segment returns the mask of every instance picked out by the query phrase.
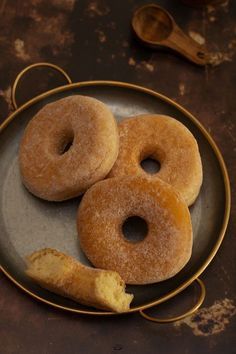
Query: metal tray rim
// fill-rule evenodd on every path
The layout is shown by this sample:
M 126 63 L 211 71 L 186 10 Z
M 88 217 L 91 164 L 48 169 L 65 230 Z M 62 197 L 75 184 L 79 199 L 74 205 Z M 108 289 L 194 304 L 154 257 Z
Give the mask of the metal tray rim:
M 182 284 L 172 291 L 161 297 L 153 301 L 143 305 L 132 308 L 124 314 L 140 311 L 162 303 L 175 296 L 186 288 L 200 276 L 210 263 L 216 254 L 224 238 L 230 214 L 231 195 L 230 188 L 230 184 L 227 169 L 223 158 L 219 149 L 211 136 L 204 127 L 190 112 L 174 101 L 166 96 L 148 88 L 133 84 L 124 82 L 104 80 L 96 80 L 92 81 L 88 81 L 73 83 L 58 87 L 43 93 L 26 102 L 4 120 L 0 127 L 0 134 L 19 113 L 35 103 L 55 93 L 66 91 L 72 88 L 95 85 L 106 85 L 127 88 L 145 93 L 158 98 L 177 108 L 180 111 L 189 119 L 194 123 L 205 137 L 212 148 L 216 156 L 220 166 L 223 177 L 225 189 L 225 209 L 222 227 L 216 243 L 209 256 L 193 276 L 182 283 Z M 1 259 L 0 262 L 0 268 L 5 275 L 16 285 L 26 293 L 38 300 L 54 307 L 76 313 L 91 315 L 118 315 L 116 313 L 105 311 L 93 311 L 76 309 L 60 305 L 47 300 L 37 295 L 29 290 L 17 281 L 1 264 Z

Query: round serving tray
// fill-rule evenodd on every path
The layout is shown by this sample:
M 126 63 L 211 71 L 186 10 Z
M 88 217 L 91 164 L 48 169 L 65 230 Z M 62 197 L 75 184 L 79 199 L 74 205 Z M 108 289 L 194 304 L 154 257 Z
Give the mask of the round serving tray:
M 80 198 L 58 203 L 43 201 L 30 194 L 21 183 L 18 165 L 18 148 L 21 137 L 28 122 L 45 104 L 70 95 L 86 95 L 97 98 L 109 106 L 118 121 L 129 116 L 145 113 L 152 113 L 165 114 L 173 117 L 183 123 L 194 135 L 198 143 L 203 165 L 203 184 L 198 199 L 190 209 L 193 227 L 193 235 L 194 239 L 192 256 L 188 264 L 173 278 L 156 284 L 137 286 L 127 286 L 127 290 L 134 293 L 135 297 L 129 312 L 139 311 L 161 303 L 176 295 L 192 283 L 206 268 L 217 252 L 225 234 L 230 212 L 230 187 L 226 168 L 220 152 L 210 135 L 194 116 L 178 104 L 165 96 L 149 89 L 128 83 L 108 81 L 86 81 L 88 82 L 71 83 L 46 92 L 32 99 L 24 104 L 8 117 L 0 127 L 0 258 L 1 270 L 18 286 L 33 297 L 58 308 L 79 313 L 95 315 L 109 315 L 113 313 L 87 307 L 43 289 L 28 278 L 24 273 L 25 268 L 24 257 L 37 249 L 48 247 L 54 248 L 67 253 L 84 263 L 89 264 L 80 247 L 76 227 L 76 214 Z M 198 307 L 203 300 L 204 289 L 200 281 L 202 291 Z M 18 80 L 14 85 L 14 94 Z

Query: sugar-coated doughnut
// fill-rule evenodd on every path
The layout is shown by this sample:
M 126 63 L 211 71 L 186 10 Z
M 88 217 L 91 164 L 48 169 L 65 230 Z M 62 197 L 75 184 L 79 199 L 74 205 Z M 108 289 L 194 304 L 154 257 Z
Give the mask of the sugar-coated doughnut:
M 86 192 L 78 209 L 77 222 L 78 233 L 81 246 L 86 255 L 93 265 L 100 268 L 117 271 L 127 284 L 144 284 L 158 282 L 172 277 L 182 269 L 190 258 L 192 249 L 192 229 L 189 210 L 184 201 L 172 186 L 160 180 L 147 177 L 133 176 L 135 177 L 120 177 L 103 180 L 94 185 Z M 123 235 L 122 226 L 126 219 L 132 216 L 139 216 L 146 221 L 148 228 L 147 236 L 141 241 L 133 243 L 127 240 Z
M 89 97 L 78 95 L 74 95 L 58 100 L 43 107 L 33 118 L 27 126 L 20 145 L 19 160 L 22 179 L 25 185 L 31 193 L 43 199 L 54 201 L 59 201 L 68 199 L 79 195 L 86 191 L 89 187 L 106 176 L 112 167 L 118 155 L 119 136 L 116 121 L 108 107 L 104 104 L 96 99 Z
M 71 257 L 54 249 L 43 249 L 33 253 L 27 257 L 27 265 L 26 274 L 44 288 L 58 294 L 72 299 L 85 305 L 116 312 L 125 312 L 129 310 L 130 303 L 134 295 L 125 293 L 125 284 L 117 272 L 106 270 L 96 269 L 85 266 Z
M 187 205 L 191 205 L 198 196 L 202 182 L 202 167 L 200 155 L 197 142 L 191 132 L 181 123 L 175 119 L 167 116 L 161 115 L 150 114 L 148 115 L 141 115 L 125 119 L 119 124 L 120 144 L 118 157 L 108 177 L 117 177 L 129 175 L 137 175 L 144 176 L 148 174 L 141 167 L 140 162 L 148 157 L 158 160 L 160 164 L 160 170 L 155 174 L 151 176 L 154 179 L 159 178 L 170 184 L 181 194 Z

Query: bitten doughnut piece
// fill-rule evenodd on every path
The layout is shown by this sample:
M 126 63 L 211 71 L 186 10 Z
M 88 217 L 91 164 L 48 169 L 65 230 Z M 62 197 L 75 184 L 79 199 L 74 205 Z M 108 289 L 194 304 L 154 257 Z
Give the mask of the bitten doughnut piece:
M 193 204 L 199 193 L 202 182 L 202 164 L 197 142 L 191 132 L 180 122 L 175 119 L 168 116 L 153 114 L 146 114 L 133 117 L 127 118 L 119 123 L 120 144 L 119 155 L 108 177 L 116 177 L 137 175 L 140 176 L 146 176 L 147 172 L 142 169 L 141 162 L 147 158 L 151 158 L 160 162 L 160 170 L 155 174 L 151 175 L 151 179 L 155 180 L 159 178 L 173 186 L 182 196 L 188 206 Z
M 43 199 L 51 201 L 61 201 L 75 197 L 83 193 L 92 185 L 106 176 L 112 167 L 117 157 L 118 153 L 119 139 L 117 125 L 114 116 L 106 105 L 94 98 L 78 95 L 74 95 L 56 101 L 52 103 L 48 104 L 39 111 L 28 124 L 24 133 L 20 146 L 19 156 L 20 170 L 23 183 L 31 193 Z
M 157 282 L 170 278 L 179 272 L 186 264 L 190 258 L 192 250 L 192 228 L 189 210 L 185 202 L 172 186 L 159 179 L 154 179 L 146 177 L 120 177 L 107 179 L 99 182 L 93 186 L 86 192 L 78 209 L 77 222 L 78 233 L 81 247 L 91 262 L 97 267 L 117 271 L 125 282 L 131 284 L 145 284 Z M 125 238 L 123 232 L 123 225 L 132 215 L 144 219 L 147 224 L 147 236 L 139 242 L 132 242 Z
M 101 309 L 117 312 L 127 312 L 134 295 L 125 293 L 125 284 L 117 272 L 97 269 L 85 266 L 80 263 L 71 257 L 54 249 L 43 249 L 33 253 L 27 257 L 27 266 L 26 274 L 38 283 L 40 286 L 60 295 L 70 298 L 82 304 L 95 307 Z

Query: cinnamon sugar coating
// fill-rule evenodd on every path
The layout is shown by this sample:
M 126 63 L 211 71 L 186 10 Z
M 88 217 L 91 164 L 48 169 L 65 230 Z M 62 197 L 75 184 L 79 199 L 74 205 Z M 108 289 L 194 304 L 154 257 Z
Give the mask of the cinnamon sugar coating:
M 83 193 L 92 185 L 106 176 L 112 167 L 117 157 L 118 153 L 119 137 L 116 122 L 111 112 L 105 104 L 93 98 L 79 95 L 73 95 L 48 104 L 39 111 L 28 124 L 24 133 L 20 146 L 19 158 L 21 175 L 23 182 L 31 193 L 43 199 L 54 201 L 59 201 L 69 199 L 77 196 Z
M 112 178 L 99 182 L 91 187 L 85 194 L 79 208 L 77 218 L 77 226 L 81 247 L 95 267 L 117 271 L 127 284 L 144 284 L 158 282 L 172 277 L 182 269 L 190 258 L 192 249 L 192 229 L 189 211 L 187 205 L 173 187 L 159 179 L 155 179 L 147 177 L 122 177 Z M 125 220 L 131 216 L 139 216 L 147 222 L 149 232 L 144 240 L 134 243 L 129 241 L 123 236 L 122 227 Z
M 123 120 L 119 125 L 120 142 L 119 155 L 108 177 L 117 177 L 133 175 L 145 176 L 148 174 L 140 167 L 140 162 L 144 159 L 150 157 L 159 161 L 161 166 L 160 171 L 150 177 L 155 179 L 159 178 L 173 186 L 182 196 L 188 205 L 193 204 L 199 193 L 202 182 L 202 164 L 197 142 L 191 132 L 181 123 L 175 119 L 167 116 L 154 114 L 150 115 L 146 114 L 128 118 Z

